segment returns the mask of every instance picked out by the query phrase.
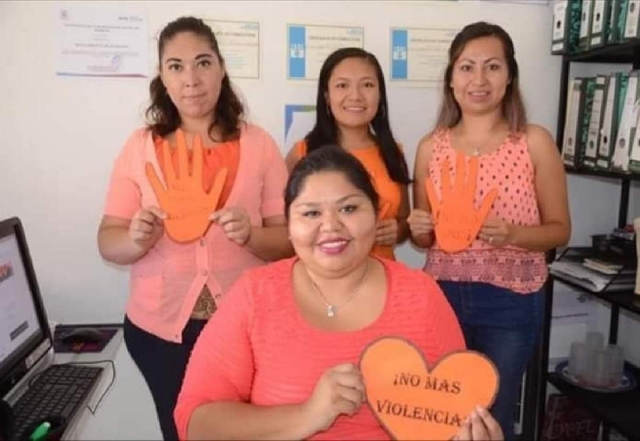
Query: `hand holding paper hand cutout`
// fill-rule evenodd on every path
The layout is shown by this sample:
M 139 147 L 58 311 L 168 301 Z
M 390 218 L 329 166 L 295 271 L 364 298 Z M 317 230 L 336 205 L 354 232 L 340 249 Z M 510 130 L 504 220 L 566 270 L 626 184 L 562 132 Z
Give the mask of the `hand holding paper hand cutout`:
M 179 129 L 176 133 L 178 161 L 178 174 L 174 170 L 171 158 L 169 145 L 166 140 L 163 145 L 163 155 L 167 188 L 163 185 L 152 164 L 146 163 L 146 173 L 162 209 L 167 215 L 164 224 L 167 235 L 177 242 L 189 242 L 201 237 L 206 231 L 210 223 L 209 217 L 217 208 L 227 175 L 227 169 L 221 169 L 215 177 L 213 184 L 209 193 L 205 192 L 202 185 L 203 151 L 202 143 L 199 136 L 194 137 L 192 160 L 192 169 L 190 174 L 187 142 L 183 132 Z
M 444 162 L 441 171 L 441 183 L 442 190 L 441 199 L 438 199 L 434 184 L 430 177 L 426 181 L 425 185 L 428 198 L 432 209 L 435 226 L 435 233 L 437 242 L 443 250 L 451 253 L 460 251 L 468 247 L 475 239 L 497 195 L 496 188 L 489 191 L 482 202 L 480 208 L 476 210 L 474 203 L 478 166 L 478 158 L 471 156 L 468 173 L 465 173 L 465 159 L 463 154 L 457 154 L 455 180 L 452 189 L 448 161 Z

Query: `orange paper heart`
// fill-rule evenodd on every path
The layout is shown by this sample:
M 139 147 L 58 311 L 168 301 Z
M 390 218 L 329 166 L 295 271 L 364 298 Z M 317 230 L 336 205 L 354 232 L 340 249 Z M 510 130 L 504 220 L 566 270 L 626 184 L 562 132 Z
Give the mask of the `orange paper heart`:
M 384 337 L 367 346 L 361 357 L 360 368 L 365 382 L 367 401 L 375 416 L 392 437 L 399 440 L 423 440 L 427 439 L 442 440 L 450 439 L 459 432 L 464 421 L 478 405 L 487 408 L 493 403 L 498 389 L 498 373 L 493 363 L 484 355 L 471 351 L 461 351 L 448 354 L 441 359 L 430 369 L 421 352 L 410 342 L 401 338 Z
M 461 153 L 457 153 L 455 181 L 452 189 L 449 168 L 449 161 L 445 159 L 441 169 L 441 199 L 438 199 L 434 184 L 430 177 L 425 182 L 427 196 L 433 212 L 435 227 L 435 234 L 439 247 L 445 251 L 452 253 L 460 251 L 468 247 L 475 239 L 498 193 L 497 189 L 491 189 L 486 195 L 477 211 L 474 204 L 478 167 L 478 157 L 470 157 L 468 176 L 465 172 L 465 158 Z
M 208 194 L 204 191 L 202 183 L 203 157 L 203 148 L 199 135 L 194 138 L 191 173 L 189 171 L 188 149 L 185 136 L 181 130 L 177 130 L 176 134 L 178 161 L 178 174 L 173 168 L 169 146 L 167 140 L 163 144 L 163 155 L 167 187 L 165 188 L 151 163 L 147 163 L 145 171 L 161 207 L 167 214 L 164 224 L 167 235 L 177 242 L 188 242 L 200 238 L 206 231 L 210 223 L 209 217 L 217 208 L 228 172 L 226 168 L 220 170 L 215 177 L 213 184 Z

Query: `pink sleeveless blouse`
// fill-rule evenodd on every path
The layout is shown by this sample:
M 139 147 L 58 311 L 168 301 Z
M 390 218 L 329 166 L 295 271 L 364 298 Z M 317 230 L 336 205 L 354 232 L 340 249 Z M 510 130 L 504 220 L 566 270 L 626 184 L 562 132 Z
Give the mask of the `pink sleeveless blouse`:
M 544 252 L 531 251 L 515 246 L 494 247 L 477 239 L 466 250 L 453 254 L 443 251 L 436 242 L 428 252 L 424 270 L 439 280 L 448 281 L 460 281 L 483 282 L 506 288 L 521 294 L 526 294 L 538 291 L 544 283 L 548 275 Z M 530 157 L 526 135 L 510 135 L 497 150 L 479 156 L 477 184 L 474 203 L 477 210 L 489 189 L 498 188 L 498 194 L 489 212 L 488 217 L 500 218 L 514 225 L 537 226 L 541 223 L 534 183 L 534 168 Z M 451 183 L 455 178 L 455 165 L 456 151 L 451 147 L 450 130 L 440 130 L 434 134 L 434 142 L 432 156 L 428 167 L 430 175 L 438 192 L 441 188 L 440 169 L 445 160 L 449 160 Z

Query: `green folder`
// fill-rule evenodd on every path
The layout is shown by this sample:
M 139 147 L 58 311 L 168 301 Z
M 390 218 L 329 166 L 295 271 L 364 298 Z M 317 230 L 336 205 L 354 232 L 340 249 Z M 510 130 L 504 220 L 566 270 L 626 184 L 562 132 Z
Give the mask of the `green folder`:
M 581 118 L 584 109 L 586 90 L 586 82 L 584 78 L 574 78 L 568 83 L 567 104 L 567 109 L 565 121 L 565 128 L 562 143 L 562 159 L 564 164 L 572 168 L 578 168 L 580 163 L 581 155 L 580 145 L 581 139 L 583 118 Z
M 625 29 L 628 4 L 628 0 L 612 0 L 612 5 L 610 33 L 610 37 L 607 43 L 617 43 L 623 40 Z
M 606 85 L 609 79 L 608 76 L 600 75 L 595 78 L 595 82 L 590 115 L 587 132 L 587 139 L 585 145 L 585 151 L 582 160 L 583 167 L 595 169 L 598 153 L 600 134 L 604 112 L 605 96 Z
M 557 55 L 577 53 L 579 49 L 580 17 L 582 4 L 582 0 L 555 0 L 554 4 L 553 15 L 552 46 L 551 53 Z
M 592 17 L 594 2 L 591 0 L 582 0 L 582 3 L 580 21 L 579 46 L 580 51 L 585 51 L 589 49 L 590 39 L 591 17 Z
M 612 4 L 611 0 L 595 0 L 594 2 L 591 22 L 590 39 L 590 48 L 600 47 L 606 44 L 609 32 L 611 9 Z
M 623 172 L 629 172 L 629 167 L 630 145 L 633 141 L 637 119 L 638 108 L 637 103 L 639 92 L 640 83 L 638 70 L 630 72 L 626 92 L 624 96 L 622 112 L 612 159 L 612 169 Z
M 596 167 L 602 170 L 609 170 L 611 166 L 611 162 L 613 150 L 613 146 L 615 142 L 624 102 L 624 98 L 628 82 L 628 74 L 620 72 L 609 75 L 607 85 L 606 83 L 604 113 L 603 115 L 602 128 L 600 132 L 600 137 Z
M 625 22 L 624 35 L 624 40 L 638 38 L 640 35 L 640 0 L 628 0 L 627 5 L 627 13 Z

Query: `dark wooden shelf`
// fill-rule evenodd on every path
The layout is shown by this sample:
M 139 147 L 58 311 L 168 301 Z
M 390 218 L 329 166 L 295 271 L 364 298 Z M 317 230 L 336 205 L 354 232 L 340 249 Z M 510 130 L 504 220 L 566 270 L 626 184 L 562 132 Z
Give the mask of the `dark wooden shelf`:
M 565 166 L 566 173 L 570 174 L 588 176 L 601 177 L 611 179 L 625 180 L 636 181 L 640 181 L 640 174 L 634 173 L 622 173 L 613 171 L 609 171 L 593 169 L 576 169 L 571 167 Z
M 563 393 L 595 413 L 607 424 L 631 440 L 640 440 L 640 386 L 629 392 L 607 393 L 595 392 L 584 389 L 569 383 L 555 372 L 549 372 L 547 380 Z M 640 372 L 635 366 L 627 363 L 626 368 L 638 379 Z
M 628 63 L 632 64 L 640 62 L 640 39 L 635 39 L 624 42 L 605 46 L 574 54 L 564 56 L 565 60 L 572 62 L 607 63 Z

